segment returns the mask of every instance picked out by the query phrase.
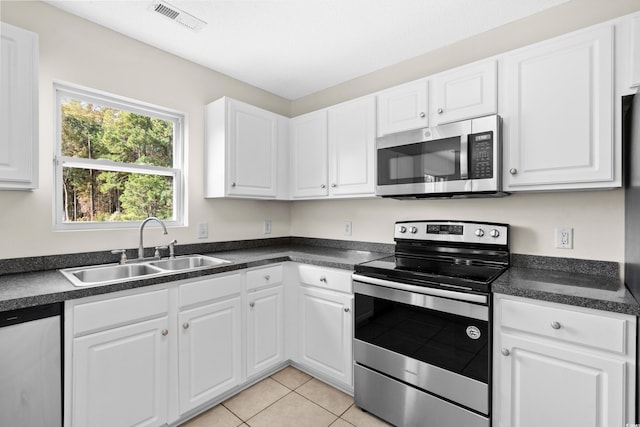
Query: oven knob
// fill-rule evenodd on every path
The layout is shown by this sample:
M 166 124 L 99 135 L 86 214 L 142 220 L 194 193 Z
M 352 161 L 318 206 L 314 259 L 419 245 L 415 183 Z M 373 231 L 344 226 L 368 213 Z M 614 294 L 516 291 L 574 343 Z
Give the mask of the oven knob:
M 407 230 L 408 229 L 404 226 L 400 226 L 399 228 L 399 232 L 401 233 L 405 233 Z
M 479 228 L 475 230 L 475 235 L 478 237 L 483 237 L 485 233 L 483 229 Z
M 418 231 L 417 227 L 412 226 L 412 228 L 411 226 L 409 230 L 411 232 L 409 233 L 416 234 Z
M 498 238 L 500 236 L 500 232 L 496 229 L 492 229 L 489 234 L 490 234 L 490 236 L 494 238 Z

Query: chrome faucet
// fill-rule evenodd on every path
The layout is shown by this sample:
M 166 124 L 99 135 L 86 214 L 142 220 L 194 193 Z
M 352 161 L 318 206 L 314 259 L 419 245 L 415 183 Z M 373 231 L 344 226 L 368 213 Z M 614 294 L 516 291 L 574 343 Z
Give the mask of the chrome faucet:
M 158 222 L 162 226 L 163 230 L 163 234 L 168 234 L 165 224 L 161 220 L 156 217 L 147 217 L 141 224 L 139 228 L 139 239 L 138 258 L 143 260 L 144 256 L 143 233 L 144 228 L 147 223 L 152 220 Z

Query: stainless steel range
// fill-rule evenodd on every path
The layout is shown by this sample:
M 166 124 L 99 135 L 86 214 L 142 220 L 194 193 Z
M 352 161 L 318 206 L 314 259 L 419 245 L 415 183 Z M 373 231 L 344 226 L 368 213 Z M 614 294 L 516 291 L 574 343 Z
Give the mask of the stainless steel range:
M 506 270 L 509 264 L 509 226 L 504 224 L 457 221 L 408 221 L 396 223 L 394 238 L 396 243 L 395 256 L 357 265 L 353 277 L 355 298 L 354 369 L 355 403 L 361 408 L 397 426 L 460 427 L 486 427 L 490 425 L 491 389 L 491 282 Z

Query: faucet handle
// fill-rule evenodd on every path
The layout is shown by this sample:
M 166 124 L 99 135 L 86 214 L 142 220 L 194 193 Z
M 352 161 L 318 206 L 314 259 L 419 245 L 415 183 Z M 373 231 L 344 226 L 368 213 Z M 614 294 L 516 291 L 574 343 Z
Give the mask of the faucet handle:
M 126 264 L 127 262 L 126 250 L 124 249 L 119 249 L 117 250 L 112 250 L 111 253 L 114 254 L 121 254 L 119 263 L 122 264 Z
M 177 244 L 177 240 L 175 239 L 168 243 L 169 249 L 169 257 L 170 259 L 174 259 L 175 257 L 175 245 Z
M 169 248 L 166 246 L 156 246 L 155 249 L 154 257 L 157 258 L 161 258 L 160 252 L 158 251 L 162 250 L 167 249 Z

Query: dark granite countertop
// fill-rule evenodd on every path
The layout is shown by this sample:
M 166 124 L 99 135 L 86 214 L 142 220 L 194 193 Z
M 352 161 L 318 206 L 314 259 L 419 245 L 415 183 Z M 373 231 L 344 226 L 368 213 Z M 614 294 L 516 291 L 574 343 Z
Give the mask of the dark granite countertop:
M 196 271 L 170 274 L 166 276 L 134 280 L 122 283 L 99 286 L 83 287 L 75 287 L 57 270 L 49 270 L 0 275 L 0 311 L 4 311 L 79 298 L 175 281 L 287 261 L 291 261 L 350 270 L 357 264 L 387 256 L 389 253 L 331 247 L 298 245 L 280 245 L 220 251 L 202 254 L 224 259 L 231 263 Z
M 542 257 L 528 257 L 520 255 L 519 259 L 512 259 L 512 266 L 492 284 L 492 292 L 497 293 L 518 296 L 533 299 L 638 316 L 640 315 L 640 305 L 628 290 L 618 276 L 617 265 L 613 269 L 613 263 L 603 263 L 599 261 L 581 261 Z

